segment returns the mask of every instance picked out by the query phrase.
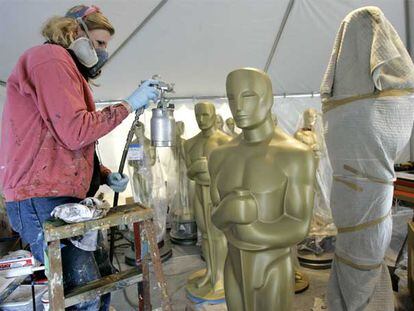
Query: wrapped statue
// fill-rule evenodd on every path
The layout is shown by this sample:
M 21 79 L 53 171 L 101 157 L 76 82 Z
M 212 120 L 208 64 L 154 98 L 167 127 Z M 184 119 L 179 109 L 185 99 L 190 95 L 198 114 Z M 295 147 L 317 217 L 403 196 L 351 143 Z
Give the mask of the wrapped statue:
M 176 158 L 178 162 L 178 190 L 175 197 L 174 207 L 171 212 L 172 216 L 172 224 L 170 234 L 171 239 L 173 243 L 185 245 L 194 245 L 197 241 L 197 229 L 192 206 L 189 201 L 190 180 L 187 175 L 187 170 L 184 156 L 185 156 L 184 144 L 185 140 L 182 137 L 185 127 L 184 122 L 178 121 L 176 124 Z
M 165 180 L 160 161 L 157 155 L 155 147 L 152 146 L 150 140 L 145 135 L 145 128 L 143 123 L 138 122 L 134 132 L 135 136 L 129 147 L 128 156 L 128 165 L 130 170 L 132 191 L 133 191 L 134 201 L 154 209 L 154 222 L 157 232 L 157 243 L 163 241 L 165 233 L 166 212 L 168 207 Z
M 322 238 L 323 237 L 336 235 L 336 229 L 332 217 L 330 206 L 330 193 L 332 185 L 332 169 L 327 152 L 324 136 L 323 124 L 321 118 L 316 109 L 311 108 L 304 111 L 303 118 L 297 131 L 294 136 L 295 138 L 309 146 L 312 150 L 316 162 L 317 172 L 316 170 L 315 200 L 314 211 L 309 236 Z
M 185 142 L 184 146 L 185 152 L 185 156 L 189 178 L 195 181 L 196 185 L 194 203 L 194 210 L 197 226 L 201 233 L 202 237 L 201 247 L 206 263 L 206 269 L 198 271 L 189 277 L 187 287 L 189 298 L 195 301 L 219 301 L 224 299 L 224 286 L 223 275 L 224 263 L 227 252 L 227 243 L 224 234 L 213 225 L 211 221 L 211 209 L 212 205 L 210 195 L 210 180 L 208 170 L 208 160 L 213 150 L 231 140 L 231 137 L 218 130 L 216 126 L 216 113 L 214 105 L 208 102 L 204 102 L 195 104 L 195 112 L 197 123 L 201 132 Z
M 333 263 L 327 292 L 328 308 L 332 310 L 394 310 L 394 297 L 388 269 L 384 261 L 384 257 L 392 237 L 392 222 L 391 211 L 395 178 L 394 163 L 399 153 L 410 141 L 414 118 L 414 66 L 411 58 L 398 34 L 380 9 L 376 7 L 364 7 L 351 12 L 341 23 L 321 86 L 321 93 L 323 116 L 327 126 L 326 143 L 333 170 L 333 179 L 331 199 L 332 214 L 338 232 L 335 247 L 335 257 Z
M 273 102 L 273 92 L 269 76 L 260 70 L 252 68 L 244 68 L 233 71 L 227 76 L 226 87 L 230 108 L 237 126 L 242 129 L 242 135 L 212 152 L 209 161 L 211 197 L 214 206 L 213 210 L 212 221 L 226 236 L 228 243 L 228 252 L 224 273 L 226 301 L 229 311 L 250 311 L 291 310 L 294 291 L 294 275 L 292 263 L 291 248 L 308 234 L 311 219 L 314 195 L 315 163 L 311 149 L 306 145 L 296 140 L 274 124 L 271 113 Z
M 154 166 L 156 159 L 155 147 L 151 146 L 151 143 L 149 139 L 145 137 L 145 128 L 143 123 L 138 122 L 134 132 L 135 138 L 131 143 L 129 147 L 128 159 L 128 163 L 131 173 L 131 183 L 134 199 L 135 202 L 139 202 L 145 206 L 150 206 L 153 179 L 152 181 L 152 166 Z
M 166 191 L 166 197 L 165 199 L 167 203 L 166 216 L 166 228 L 171 228 L 172 216 L 172 211 L 176 209 L 175 205 L 177 202 L 176 197 L 178 193 L 179 189 L 179 159 L 177 158 L 176 147 L 156 147 L 157 157 L 158 161 L 156 165 L 159 165 L 158 169 L 160 170 L 159 174 L 161 179 L 159 180 L 160 186 L 165 187 Z

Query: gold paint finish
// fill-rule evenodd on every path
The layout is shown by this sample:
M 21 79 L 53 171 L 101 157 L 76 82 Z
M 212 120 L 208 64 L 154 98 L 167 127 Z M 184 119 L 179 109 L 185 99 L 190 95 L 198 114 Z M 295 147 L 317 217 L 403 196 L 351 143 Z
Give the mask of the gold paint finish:
M 225 259 L 227 252 L 227 244 L 224 234 L 211 223 L 211 214 L 210 181 L 208 170 L 208 160 L 211 153 L 214 149 L 227 142 L 232 138 L 216 128 L 216 114 L 214 105 L 208 102 L 196 103 L 195 110 L 196 119 L 201 132 L 184 143 L 185 155 L 189 178 L 195 181 L 196 185 L 196 189 L 194 205 L 194 210 L 197 226 L 202 235 L 202 250 L 207 266 L 205 271 L 199 271 L 189 278 L 187 286 L 187 290 L 192 296 L 206 300 L 216 300 L 224 298 L 223 272 Z
M 290 250 L 294 245 L 304 239 L 309 229 L 313 205 L 315 170 L 315 163 L 310 148 L 288 135 L 274 124 L 270 111 L 273 104 L 272 86 L 269 77 L 261 70 L 250 68 L 243 68 L 230 73 L 227 78 L 227 94 L 230 106 L 236 125 L 242 129 L 242 135 L 212 152 L 209 161 L 211 196 L 214 205 L 212 221 L 226 235 L 228 242 L 228 255 L 226 260 L 224 280 L 227 306 L 230 311 L 291 310 L 294 291 L 294 275 Z

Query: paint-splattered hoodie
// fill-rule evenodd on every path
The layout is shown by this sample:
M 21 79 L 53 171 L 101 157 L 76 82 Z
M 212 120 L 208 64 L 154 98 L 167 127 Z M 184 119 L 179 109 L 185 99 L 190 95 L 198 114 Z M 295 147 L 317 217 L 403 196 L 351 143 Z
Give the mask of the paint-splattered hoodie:
M 90 186 L 93 169 L 95 141 L 109 132 L 122 122 L 129 113 L 126 107 L 122 104 L 109 107 L 96 112 L 93 97 L 88 84 L 81 74 L 68 51 L 57 45 L 45 44 L 27 50 L 19 59 L 8 80 L 6 100 L 3 112 L 0 148 L 0 186 L 7 201 L 17 201 L 35 197 L 68 196 L 84 198 Z

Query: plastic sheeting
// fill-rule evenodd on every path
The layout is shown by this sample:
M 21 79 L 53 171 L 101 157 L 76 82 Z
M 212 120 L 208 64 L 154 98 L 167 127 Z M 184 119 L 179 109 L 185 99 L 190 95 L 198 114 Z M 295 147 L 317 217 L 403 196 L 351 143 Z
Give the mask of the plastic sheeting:
M 336 257 L 333 264 L 328 290 L 328 302 L 330 310 L 374 310 L 380 306 L 380 310 L 393 310 L 393 295 L 387 268 L 384 263 L 385 253 L 390 243 L 392 231 L 392 220 L 389 216 L 392 203 L 394 173 L 393 166 L 398 154 L 409 142 L 414 119 L 413 96 L 405 97 L 389 97 L 361 100 L 346 104 L 329 111 L 324 116 L 327 127 L 326 141 L 334 175 L 331 199 L 331 209 L 338 232 L 336 243 Z
M 165 235 L 166 229 L 166 221 L 168 205 L 167 191 L 165 174 L 158 154 L 158 150 L 151 149 L 150 143 L 143 133 L 136 132 L 136 139 L 130 144 L 128 155 L 128 163 L 131 179 L 130 177 L 134 201 L 153 208 L 154 212 L 154 220 L 157 236 L 157 242 L 162 241 Z
M 153 178 L 152 201 L 151 207 L 154 209 L 154 222 L 157 234 L 157 242 L 163 241 L 166 231 L 166 224 L 168 208 L 168 194 L 167 185 L 165 181 L 166 179 L 165 173 L 163 171 L 163 165 L 161 162 L 160 158 L 157 153 L 156 162 L 152 169 Z
M 130 176 L 130 181 L 133 191 L 134 201 L 142 204 L 145 206 L 150 206 L 151 202 L 152 186 L 153 182 L 152 167 L 155 163 L 155 148 L 150 145 L 150 140 L 144 136 L 145 130 L 145 125 L 139 122 L 134 130 L 135 132 L 135 138 L 131 143 L 129 147 L 127 156 L 128 160 L 128 165 Z
M 325 131 L 323 125 L 321 113 L 315 109 L 316 119 L 312 129 L 313 138 L 314 142 L 311 142 L 316 145 L 313 149 L 315 158 L 317 162 L 315 190 L 315 200 L 311 225 L 309 235 L 322 237 L 325 236 L 331 236 L 336 234 L 336 229 L 333 223 L 332 215 L 330 207 L 330 198 L 332 183 L 332 169 L 328 155 L 325 140 Z M 298 133 L 302 133 L 304 126 L 304 117 L 301 117 L 299 123 L 295 136 L 297 138 Z M 304 143 L 309 144 L 305 139 Z
M 174 204 L 176 203 L 176 196 L 179 188 L 179 181 L 178 160 L 176 157 L 175 148 L 171 147 L 157 147 L 157 159 L 159 166 L 161 170 L 160 177 L 162 176 L 165 185 L 166 191 L 166 198 L 165 198 L 167 206 L 166 215 L 166 221 L 168 226 L 170 226 L 171 219 L 170 218 L 171 212 L 174 208 Z
M 187 170 L 184 155 L 184 144 L 185 140 L 180 137 L 176 138 L 175 157 L 177 162 L 178 176 L 178 186 L 171 211 L 171 230 L 170 234 L 173 238 L 190 239 L 194 239 L 195 230 L 195 226 L 194 210 L 192 204 L 192 200 L 190 204 L 190 193 L 191 191 L 191 199 L 194 194 L 194 190 L 190 183 L 190 180 L 187 175 Z

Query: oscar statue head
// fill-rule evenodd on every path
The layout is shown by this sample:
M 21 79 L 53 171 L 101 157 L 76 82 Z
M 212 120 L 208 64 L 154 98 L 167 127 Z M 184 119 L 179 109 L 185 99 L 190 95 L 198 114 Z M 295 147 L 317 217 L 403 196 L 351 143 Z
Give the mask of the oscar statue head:
M 240 129 L 247 129 L 255 127 L 265 121 L 273 104 L 273 94 L 271 82 L 269 76 L 264 72 L 258 69 L 252 68 L 243 68 L 232 71 L 228 74 L 226 84 L 227 95 L 231 111 L 236 124 Z
M 200 102 L 195 105 L 195 114 L 197 123 L 199 128 L 203 131 L 211 129 L 213 127 L 215 127 L 216 123 L 216 113 L 214 104 L 213 104 L 209 102 Z
M 313 129 L 313 128 L 315 125 L 317 118 L 317 112 L 315 109 L 311 108 L 308 109 L 303 112 L 304 123 L 304 127 L 306 128 Z
M 216 117 L 216 128 L 222 131 L 223 131 L 224 123 L 223 117 L 219 114 L 217 114 Z
M 183 121 L 177 121 L 176 124 L 176 133 L 177 137 L 181 137 L 184 133 L 185 129 L 185 125 Z
M 225 122 L 228 128 L 231 132 L 234 132 L 235 127 L 235 123 L 233 118 L 229 117 L 231 118 L 226 119 L 226 121 Z

